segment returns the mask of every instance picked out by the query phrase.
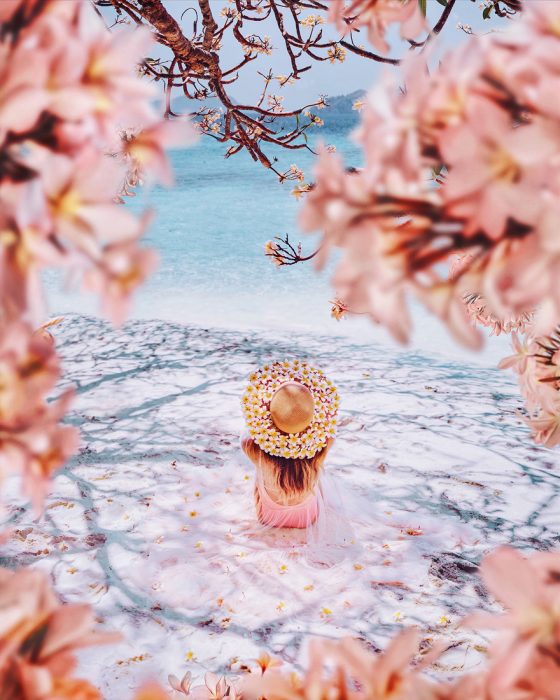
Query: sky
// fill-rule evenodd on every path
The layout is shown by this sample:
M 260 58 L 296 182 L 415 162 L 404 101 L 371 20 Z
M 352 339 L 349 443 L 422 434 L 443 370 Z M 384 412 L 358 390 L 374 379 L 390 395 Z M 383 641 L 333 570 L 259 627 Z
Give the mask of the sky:
M 283 87 L 281 92 L 286 107 L 298 106 L 321 94 L 333 96 L 350 93 L 356 90 L 370 88 L 384 71 L 393 71 L 393 67 L 373 62 L 349 53 L 343 63 L 315 62 L 312 69 L 293 85 Z M 272 56 L 264 56 L 243 70 L 242 77 L 227 89 L 237 102 L 254 102 L 262 82 L 255 70 L 266 72 L 270 67 L 275 74 L 287 74 L 289 70 L 288 60 L 282 48 L 282 42 L 272 19 L 245 27 L 245 33 L 258 32 L 260 36 L 270 35 L 274 49 Z M 465 33 L 457 27 L 458 23 L 471 26 L 474 33 L 483 33 L 491 28 L 501 27 L 506 20 L 495 19 L 486 21 L 482 19 L 482 0 L 457 0 L 451 16 L 441 36 L 440 43 L 442 51 L 467 39 Z M 192 33 L 195 14 L 193 8 L 199 6 L 194 0 L 164 0 L 165 6 L 180 24 L 188 38 Z M 229 33 L 225 39 L 221 54 L 222 65 L 227 68 L 237 64 L 241 56 L 239 46 Z M 392 49 L 391 55 L 397 57 L 404 55 L 408 45 L 395 32 L 388 34 Z M 429 23 L 434 26 L 443 9 L 437 0 L 426 0 Z M 226 0 L 210 0 L 215 19 L 219 23 L 221 19 L 220 12 L 225 7 L 232 7 Z M 332 26 L 324 25 L 324 39 L 338 39 L 338 34 Z M 355 43 L 362 43 L 370 49 L 365 34 L 362 40 L 357 39 Z M 165 56 L 163 49 L 159 48 L 154 51 L 155 56 Z M 302 11 L 302 17 L 309 15 L 313 11 Z M 107 10 L 103 13 L 109 15 L 111 11 Z

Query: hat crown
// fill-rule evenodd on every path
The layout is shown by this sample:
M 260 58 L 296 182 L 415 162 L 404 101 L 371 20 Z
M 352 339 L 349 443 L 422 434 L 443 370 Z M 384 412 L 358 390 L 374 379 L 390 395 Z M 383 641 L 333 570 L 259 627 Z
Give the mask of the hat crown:
M 295 381 L 287 381 L 277 389 L 270 403 L 270 411 L 272 419 L 277 428 L 285 433 L 300 433 L 312 423 L 314 414 L 314 401 L 312 393 L 305 385 Z

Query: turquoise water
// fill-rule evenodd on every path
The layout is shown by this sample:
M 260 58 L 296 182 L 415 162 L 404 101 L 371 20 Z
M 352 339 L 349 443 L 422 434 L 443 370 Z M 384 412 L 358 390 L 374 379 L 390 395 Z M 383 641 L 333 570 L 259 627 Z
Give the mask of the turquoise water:
M 294 243 L 302 239 L 305 250 L 313 251 L 314 237 L 301 236 L 296 225 L 297 213 L 301 205 L 291 193 L 295 183 L 291 181 L 280 184 L 274 174 L 253 161 L 247 154 L 241 153 L 229 159 L 224 159 L 224 145 L 203 137 L 193 148 L 172 153 L 177 188 L 168 191 L 158 188 L 134 204 L 152 203 L 157 213 L 157 219 L 146 240 L 161 253 L 161 263 L 158 271 L 142 294 L 138 307 L 147 310 L 152 300 L 165 294 L 166 312 L 176 319 L 218 323 L 245 322 L 269 325 L 280 323 L 306 327 L 317 316 L 328 320 L 330 291 L 327 275 L 317 277 L 310 263 L 278 269 L 264 254 L 264 243 L 275 236 L 289 234 Z M 358 164 L 360 152 L 349 140 L 345 129 L 317 131 L 326 143 L 333 144 L 350 163 Z M 305 171 L 307 180 L 311 179 L 314 155 L 307 150 L 288 152 L 277 149 L 276 154 L 285 171 L 293 162 Z M 305 296 L 305 305 L 300 304 L 302 292 Z
M 140 190 L 137 197 L 128 199 L 126 205 L 138 211 L 148 207 L 154 211 L 155 218 L 145 238 L 146 245 L 156 249 L 160 259 L 158 269 L 135 299 L 133 315 L 216 325 L 285 325 L 302 328 L 330 323 L 328 301 L 332 296 L 327 274 L 317 275 L 311 262 L 279 269 L 264 254 L 264 243 L 275 236 L 289 234 L 293 243 L 302 240 L 305 250 L 312 252 L 316 237 L 300 235 L 296 223 L 297 213 L 301 205 L 291 193 L 296 183 L 290 180 L 280 185 L 275 174 L 256 163 L 244 152 L 228 159 L 224 158 L 225 146 L 208 137 L 203 137 L 191 148 L 170 152 L 177 183 L 173 189 L 155 187 L 150 190 Z M 316 129 L 312 141 L 313 148 L 320 141 L 334 145 L 349 164 L 360 164 L 360 151 L 348 138 L 350 127 L 346 119 L 330 129 Z M 279 160 L 275 165 L 284 172 L 293 163 L 305 171 L 307 181 L 311 180 L 315 155 L 307 150 L 292 151 L 267 149 L 269 157 L 276 155 Z M 59 287 L 50 280 L 49 289 L 53 307 L 58 311 L 96 308 L 86 299 L 78 299 L 77 295 L 59 294 Z
M 156 214 L 145 243 L 158 251 L 160 262 L 158 269 L 136 296 L 131 316 L 138 318 L 158 318 L 209 326 L 302 329 L 333 335 L 352 336 L 354 341 L 391 343 L 388 334 L 364 318 L 352 318 L 339 323 L 330 317 L 330 300 L 333 296 L 328 269 L 317 275 L 311 262 L 278 269 L 264 254 L 264 243 L 277 235 L 289 234 L 293 243 L 302 240 L 305 251 L 313 251 L 316 238 L 299 234 L 296 221 L 301 202 L 291 195 L 295 182 L 279 183 L 276 177 L 243 153 L 225 160 L 223 145 L 205 136 L 191 148 L 172 152 L 171 156 L 176 176 L 176 187 L 169 190 L 158 187 L 140 192 L 136 198 L 128 200 L 127 205 L 136 210 L 151 207 Z M 416 331 L 412 346 L 433 353 L 493 365 L 510 350 L 503 339 L 492 339 L 483 354 L 475 355 L 458 347 L 436 321 L 417 307 L 414 311 Z M 346 120 L 316 131 L 311 145 L 315 146 L 319 140 L 334 145 L 349 165 L 361 165 L 360 151 L 349 138 L 351 128 Z M 64 292 L 51 281 L 48 285 L 51 311 L 56 314 L 71 311 L 92 312 L 97 308 L 95 300 Z M 306 150 L 288 152 L 278 149 L 277 154 L 283 171 L 295 162 L 306 174 L 306 180 L 312 180 L 314 155 Z

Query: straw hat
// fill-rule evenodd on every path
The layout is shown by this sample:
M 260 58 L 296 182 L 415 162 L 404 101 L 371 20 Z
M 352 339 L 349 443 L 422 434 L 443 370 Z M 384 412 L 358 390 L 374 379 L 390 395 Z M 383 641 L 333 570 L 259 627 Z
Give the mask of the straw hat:
M 288 361 L 266 364 L 249 377 L 249 384 L 242 398 L 242 405 L 249 433 L 260 448 L 267 454 L 289 458 L 310 458 L 327 445 L 328 439 L 334 437 L 339 400 L 336 388 L 322 371 L 298 360 Z

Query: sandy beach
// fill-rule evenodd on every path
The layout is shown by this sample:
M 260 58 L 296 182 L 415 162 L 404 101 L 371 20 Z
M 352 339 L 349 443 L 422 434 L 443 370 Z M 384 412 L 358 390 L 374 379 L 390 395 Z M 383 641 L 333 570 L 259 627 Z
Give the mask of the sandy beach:
M 4 549 L 3 566 L 32 565 L 49 572 L 63 600 L 91 602 L 103 626 L 123 633 L 122 643 L 87 651 L 81 671 L 111 699 L 125 697 L 148 676 L 165 681 L 168 673 L 242 672 L 242 664 L 265 650 L 297 666 L 307 635 L 353 636 L 379 648 L 403 625 L 419 625 L 425 650 L 438 638 L 451 646 L 436 669 L 445 677 L 476 667 L 484 658 L 485 640 L 458 625 L 461 616 L 472 609 L 493 607 L 477 577 L 477 561 L 491 548 L 508 542 L 527 549 L 547 549 L 558 545 L 560 481 L 553 452 L 533 445 L 518 412 L 522 404 L 513 376 L 506 372 L 422 355 L 303 333 L 222 330 L 157 321 L 135 320 L 118 330 L 95 318 L 69 315 L 56 330 L 57 345 L 63 359 L 64 385 L 75 385 L 77 394 L 69 420 L 82 431 L 81 451 L 57 476 L 43 516 L 37 521 L 11 488 L 7 511 L 13 534 Z M 327 470 L 354 507 L 348 510 L 355 538 L 346 555 L 330 567 L 313 565 L 295 537 L 256 535 L 252 500 L 253 472 L 238 448 L 243 425 L 239 401 L 248 374 L 266 360 L 297 356 L 321 367 L 338 386 L 342 401 L 338 441 L 327 461 Z

